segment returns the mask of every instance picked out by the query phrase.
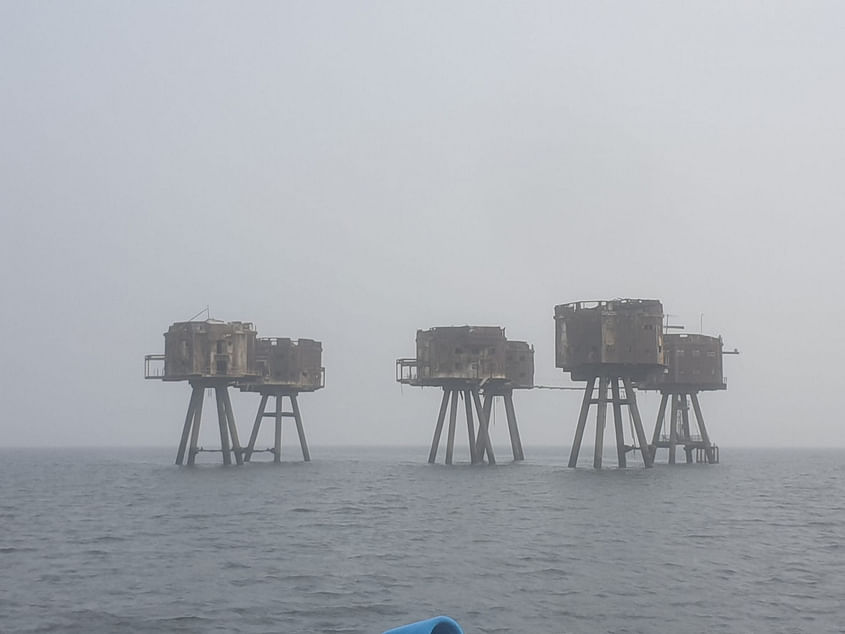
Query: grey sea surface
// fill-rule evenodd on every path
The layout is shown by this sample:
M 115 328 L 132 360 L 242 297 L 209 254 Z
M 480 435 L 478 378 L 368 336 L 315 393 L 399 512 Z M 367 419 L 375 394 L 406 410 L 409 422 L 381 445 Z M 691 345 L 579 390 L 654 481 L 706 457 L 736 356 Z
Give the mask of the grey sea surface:
M 526 447 L 527 462 L 511 464 L 502 448 L 499 466 L 427 465 L 427 448 L 313 448 L 311 463 L 297 462 L 292 450 L 287 463 L 224 467 L 209 462 L 220 454 L 201 455 L 206 463 L 192 468 L 173 466 L 175 449 L 0 449 L 0 629 L 4 632 L 291 632 L 379 633 L 390 627 L 440 614 L 453 615 L 469 633 L 724 632 L 845 632 L 845 450 L 722 450 L 722 465 L 661 465 L 651 468 L 566 469 L 567 448 Z

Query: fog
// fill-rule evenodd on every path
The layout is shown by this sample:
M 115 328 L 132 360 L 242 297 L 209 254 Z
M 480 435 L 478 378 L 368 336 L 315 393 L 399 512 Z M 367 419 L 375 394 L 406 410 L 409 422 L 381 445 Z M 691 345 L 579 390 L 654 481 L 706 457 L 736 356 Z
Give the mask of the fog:
M 413 355 L 416 329 L 442 325 L 496 325 L 536 346 L 536 383 L 569 386 L 568 377 L 554 367 L 553 305 L 576 300 L 622 297 L 659 298 L 673 323 L 720 336 L 743 354 L 724 359 L 729 389 L 701 397 L 711 437 L 721 446 L 842 446 L 839 367 L 845 354 L 842 244 L 845 156 L 845 5 L 835 2 L 547 2 L 250 2 L 18 2 L 0 3 L 0 286 L 2 290 L 2 446 L 147 445 L 176 447 L 189 396 L 188 385 L 143 380 L 143 354 L 163 351 L 163 331 L 208 306 L 216 319 L 253 321 L 260 335 L 321 339 L 328 387 L 299 399 L 311 445 L 429 444 L 441 396 L 435 390 L 400 387 L 394 380 L 394 359 Z M 580 402 L 578 392 L 532 391 L 515 397 L 525 447 L 571 443 Z M 251 424 L 259 397 L 237 394 L 233 399 L 242 440 Z M 645 393 L 639 403 L 650 435 L 659 398 Z M 216 431 L 208 407 L 202 437 L 211 445 Z M 503 416 L 493 433 L 507 441 Z

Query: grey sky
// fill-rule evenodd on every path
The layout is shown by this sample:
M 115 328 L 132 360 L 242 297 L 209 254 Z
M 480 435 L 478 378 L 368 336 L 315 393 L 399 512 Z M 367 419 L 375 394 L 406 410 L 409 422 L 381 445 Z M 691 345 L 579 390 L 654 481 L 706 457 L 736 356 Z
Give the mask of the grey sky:
M 535 344 L 538 384 L 562 384 L 566 377 L 553 367 L 553 305 L 567 301 L 624 296 L 660 298 L 675 321 L 722 336 L 744 354 L 726 359 L 729 391 L 701 398 L 713 439 L 721 445 L 842 445 L 839 365 L 845 355 L 842 239 L 845 178 L 845 5 L 837 2 L 512 2 L 251 2 L 1 2 L 0 7 L 0 276 L 4 340 L 2 444 L 174 445 L 190 394 L 186 385 L 142 381 L 142 355 L 163 350 L 162 334 L 171 322 L 188 318 L 209 303 L 214 318 L 254 321 L 261 335 L 322 339 L 328 388 L 300 399 L 311 444 L 429 443 L 440 397 L 434 390 L 401 389 L 393 380 L 393 359 L 413 353 L 415 329 L 452 324 L 504 325 L 509 337 Z M 570 444 L 580 401 L 577 393 L 519 393 L 517 404 L 524 444 Z M 235 410 L 242 436 L 250 424 L 258 397 L 236 395 Z M 658 398 L 645 394 L 640 405 L 651 428 Z M 204 426 L 203 437 L 213 444 L 213 426 Z

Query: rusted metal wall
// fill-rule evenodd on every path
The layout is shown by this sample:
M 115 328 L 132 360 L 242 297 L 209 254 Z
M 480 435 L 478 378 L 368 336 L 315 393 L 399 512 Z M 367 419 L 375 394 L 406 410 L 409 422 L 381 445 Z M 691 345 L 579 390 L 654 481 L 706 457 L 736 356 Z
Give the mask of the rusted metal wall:
M 165 364 L 164 375 L 165 379 L 178 380 L 198 377 L 241 378 L 255 374 L 255 345 L 256 333 L 251 323 L 245 322 L 220 322 L 208 320 L 200 322 L 179 322 L 172 324 L 165 336 Z
M 657 300 L 622 299 L 610 301 L 579 302 L 555 306 L 556 338 L 556 366 L 573 373 L 573 378 L 604 371 L 602 366 L 617 366 L 621 371 L 638 374 L 663 363 L 662 321 L 663 317 L 662 304 Z
M 305 390 L 312 390 L 322 387 L 322 344 L 318 341 L 307 339 L 294 340 L 287 338 L 259 338 L 256 343 L 256 355 L 258 371 L 260 376 L 259 383 L 266 385 L 278 385 Z
M 523 388 L 531 388 L 534 384 L 534 349 L 527 342 L 521 341 L 507 341 L 506 350 L 506 378 L 512 387 Z
M 652 378 L 647 385 L 649 389 L 661 388 L 665 389 L 674 388 L 700 390 L 716 390 L 727 389 L 723 374 L 722 339 L 718 337 L 696 334 L 683 334 L 673 333 L 664 335 L 664 356 L 666 369 Z
M 457 379 L 480 380 L 493 378 L 498 379 L 506 378 L 505 360 L 506 341 L 503 327 L 495 327 L 461 326 L 462 327 L 441 327 L 417 331 L 417 349 L 418 379 L 422 381 Z

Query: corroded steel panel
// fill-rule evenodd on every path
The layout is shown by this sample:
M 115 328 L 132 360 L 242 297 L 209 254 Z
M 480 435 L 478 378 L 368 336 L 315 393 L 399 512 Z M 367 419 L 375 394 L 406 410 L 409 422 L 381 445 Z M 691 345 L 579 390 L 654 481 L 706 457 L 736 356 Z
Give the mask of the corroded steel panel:
M 521 388 L 532 388 L 534 384 L 534 349 L 527 342 L 521 341 L 507 341 L 506 352 L 506 377 L 510 387 Z
M 573 378 L 581 379 L 591 375 L 605 374 L 611 369 L 630 376 L 635 376 L 652 371 L 663 364 L 662 305 L 658 300 L 620 299 L 611 301 L 579 302 L 555 306 L 556 338 L 556 366 L 572 373 Z
M 506 341 L 503 327 L 462 326 L 460 327 L 439 327 L 417 332 L 417 376 L 419 381 L 424 382 L 443 380 L 471 380 L 502 379 L 506 378 L 505 362 Z
M 256 333 L 251 323 L 245 322 L 221 322 L 209 320 L 194 322 L 179 322 L 172 324 L 165 336 L 164 380 L 185 380 L 193 378 L 241 378 L 255 375 L 255 345 Z
M 287 338 L 259 338 L 256 343 L 256 355 L 259 378 L 256 384 L 263 385 L 275 385 L 299 389 L 303 391 L 315 390 L 323 387 L 322 349 L 321 342 L 309 339 L 294 340 Z
M 646 389 L 654 389 L 669 390 L 674 389 L 699 391 L 719 390 L 726 389 L 726 383 L 723 374 L 722 338 L 698 334 L 681 334 L 673 333 L 664 335 L 664 358 L 666 367 L 663 372 L 653 375 L 645 384 Z

